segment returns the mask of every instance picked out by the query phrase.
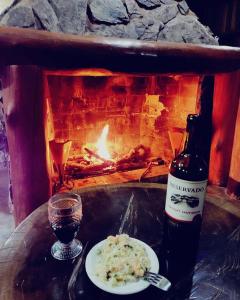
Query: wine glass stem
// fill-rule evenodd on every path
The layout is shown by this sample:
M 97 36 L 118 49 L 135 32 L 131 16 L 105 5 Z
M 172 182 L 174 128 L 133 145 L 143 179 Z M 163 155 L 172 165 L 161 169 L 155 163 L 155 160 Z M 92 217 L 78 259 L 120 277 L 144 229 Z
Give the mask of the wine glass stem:
M 66 244 L 67 243 L 64 243 L 60 242 L 63 249 L 68 249 L 72 247 L 74 243 L 74 238 L 72 241 Z

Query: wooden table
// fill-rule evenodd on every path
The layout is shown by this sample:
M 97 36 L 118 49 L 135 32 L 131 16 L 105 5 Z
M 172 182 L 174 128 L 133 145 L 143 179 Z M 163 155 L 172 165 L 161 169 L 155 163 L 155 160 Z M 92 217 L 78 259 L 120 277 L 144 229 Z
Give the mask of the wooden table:
M 110 234 L 117 234 L 120 228 L 131 236 L 138 238 L 151 245 L 159 257 L 161 273 L 164 273 L 164 257 L 162 253 L 162 223 L 166 186 L 157 184 L 140 184 L 136 183 L 83 189 L 78 192 L 82 195 L 84 216 L 78 236 L 81 241 L 86 245 L 84 255 L 74 260 L 64 262 L 53 259 L 50 253 L 51 246 L 56 239 L 49 225 L 47 215 L 47 203 L 38 208 L 23 222 L 19 225 L 5 245 L 0 251 L 0 300 L 46 300 L 85 299 L 113 299 L 119 297 L 105 292 L 94 286 L 87 277 L 84 266 L 84 258 L 93 245 Z M 229 202 L 223 194 L 222 189 L 210 187 L 208 190 L 197 262 L 192 273 L 182 277 L 167 294 L 151 286 L 144 291 L 137 294 L 122 297 L 133 299 L 208 299 L 240 299 L 240 207 Z M 134 193 L 133 201 L 128 201 Z

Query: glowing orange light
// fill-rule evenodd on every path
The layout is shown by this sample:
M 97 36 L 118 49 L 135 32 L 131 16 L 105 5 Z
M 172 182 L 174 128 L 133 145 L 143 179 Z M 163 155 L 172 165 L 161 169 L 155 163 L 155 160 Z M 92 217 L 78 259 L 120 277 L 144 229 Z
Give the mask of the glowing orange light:
M 109 125 L 105 125 L 99 138 L 96 145 L 97 149 L 97 154 L 105 159 L 111 159 L 111 156 L 107 148 L 107 138 L 109 130 Z

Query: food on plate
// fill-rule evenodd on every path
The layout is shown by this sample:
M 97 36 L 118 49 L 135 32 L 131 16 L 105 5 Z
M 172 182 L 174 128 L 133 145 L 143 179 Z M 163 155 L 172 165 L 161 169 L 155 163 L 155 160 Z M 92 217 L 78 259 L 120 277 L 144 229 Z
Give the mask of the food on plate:
M 125 284 L 125 283 L 137 281 L 141 277 L 143 276 L 146 271 L 150 270 L 151 264 L 145 248 L 143 245 L 132 239 L 126 234 L 120 234 L 122 235 L 111 236 L 107 237 L 103 245 L 99 248 L 97 253 L 96 274 L 102 282 L 107 283 L 114 287 Z

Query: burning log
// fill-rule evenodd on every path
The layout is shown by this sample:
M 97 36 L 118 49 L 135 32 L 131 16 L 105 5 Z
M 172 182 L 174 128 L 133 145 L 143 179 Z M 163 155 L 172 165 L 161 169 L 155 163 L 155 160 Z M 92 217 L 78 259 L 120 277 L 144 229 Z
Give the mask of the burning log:
M 75 155 L 68 158 L 68 163 L 74 162 L 76 163 L 80 163 L 89 164 L 92 162 L 81 155 Z
M 132 170 L 141 168 L 145 168 L 146 167 L 148 163 L 143 161 L 138 161 L 140 162 L 124 162 L 120 164 L 117 165 L 116 170 L 117 171 L 121 171 Z
M 74 177 L 78 177 L 80 178 L 105 173 L 107 169 L 112 172 L 113 172 L 117 169 L 112 166 L 112 163 L 107 161 L 108 162 L 95 163 L 91 165 L 87 165 L 82 163 L 68 163 L 65 170 L 67 175 L 73 176 Z
M 149 147 L 145 147 L 144 145 L 139 145 L 133 149 L 131 149 L 129 153 L 124 156 L 116 162 L 117 165 L 121 165 L 123 163 L 133 162 L 146 161 L 148 157 L 149 158 L 151 151 Z
M 123 171 L 136 169 L 145 168 L 149 165 L 150 160 L 149 159 L 151 152 L 150 148 L 146 147 L 143 145 L 138 145 L 138 146 L 130 150 L 128 154 L 125 155 L 121 158 L 115 161 L 106 159 L 102 157 L 98 154 L 92 150 L 85 147 L 84 149 L 90 156 L 96 158 L 102 162 L 99 162 L 83 159 L 75 161 L 68 161 L 66 168 L 66 174 L 71 176 L 75 178 L 80 178 L 92 176 L 96 175 L 107 174 L 113 173 L 117 171 Z
M 89 149 L 85 147 L 84 150 L 92 157 L 94 157 L 104 162 L 111 162 L 111 161 L 106 159 L 102 157 L 98 154 L 92 150 Z

